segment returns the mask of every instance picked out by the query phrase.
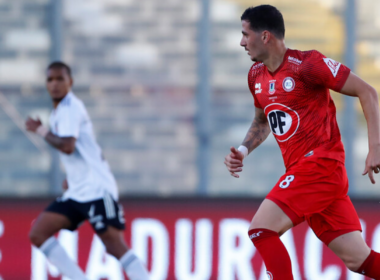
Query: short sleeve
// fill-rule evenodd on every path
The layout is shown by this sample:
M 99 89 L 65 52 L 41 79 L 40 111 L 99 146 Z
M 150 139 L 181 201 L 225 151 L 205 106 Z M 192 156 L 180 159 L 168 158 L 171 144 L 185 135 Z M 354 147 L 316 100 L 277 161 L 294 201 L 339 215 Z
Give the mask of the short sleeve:
M 310 56 L 305 62 L 303 71 L 304 77 L 309 83 L 317 85 L 323 86 L 338 92 L 342 89 L 350 73 L 350 69 L 344 65 L 330 58 L 328 58 L 316 51 L 312 51 Z
M 56 127 L 57 135 L 60 137 L 72 137 L 77 138 L 79 137 L 80 127 L 82 122 L 83 116 L 80 109 L 75 106 L 70 105 L 72 106 L 66 106 L 62 107 L 60 112 L 59 113 L 59 117 L 56 122 Z
M 256 92 L 255 94 L 256 88 L 255 79 L 254 74 L 253 67 L 252 67 L 248 74 L 248 85 L 251 93 L 254 99 L 254 106 L 257 108 L 262 109 L 262 107 L 259 102 L 256 96 Z M 256 89 L 261 91 L 261 85 L 258 84 L 259 87 L 260 85 L 260 89 Z

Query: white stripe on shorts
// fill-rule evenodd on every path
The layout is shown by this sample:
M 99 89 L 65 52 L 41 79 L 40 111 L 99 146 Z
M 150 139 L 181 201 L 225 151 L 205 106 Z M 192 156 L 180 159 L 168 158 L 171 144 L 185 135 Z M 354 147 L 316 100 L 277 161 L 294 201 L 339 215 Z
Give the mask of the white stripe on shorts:
M 107 193 L 103 198 L 105 208 L 107 219 L 112 219 L 116 217 L 116 213 L 115 208 L 113 201 L 113 200 L 110 195 L 110 194 Z

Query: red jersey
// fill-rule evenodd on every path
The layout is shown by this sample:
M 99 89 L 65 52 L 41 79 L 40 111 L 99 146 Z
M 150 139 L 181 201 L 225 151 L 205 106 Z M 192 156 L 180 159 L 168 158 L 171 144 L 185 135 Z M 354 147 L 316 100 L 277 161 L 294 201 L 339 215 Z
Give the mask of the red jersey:
M 328 89 L 340 91 L 349 76 L 350 69 L 338 62 L 324 56 L 315 50 L 309 51 L 301 51 L 288 49 L 285 54 L 283 62 L 275 72 L 271 73 L 263 63 L 255 63 L 249 71 L 248 80 L 250 90 L 254 98 L 255 107 L 263 109 L 273 134 L 277 141 L 281 150 L 286 168 L 288 168 L 302 158 L 310 156 L 318 158 L 329 158 L 344 162 L 345 157 L 339 129 L 336 120 L 336 109 Z

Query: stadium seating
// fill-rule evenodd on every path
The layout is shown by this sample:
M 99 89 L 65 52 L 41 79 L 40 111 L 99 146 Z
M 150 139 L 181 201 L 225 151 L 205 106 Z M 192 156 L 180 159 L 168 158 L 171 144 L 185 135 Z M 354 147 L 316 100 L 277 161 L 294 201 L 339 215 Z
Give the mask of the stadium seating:
M 63 47 L 62 59 L 72 65 L 75 81 L 74 90 L 86 105 L 94 124 L 96 135 L 116 176 L 122 195 L 183 195 L 196 193 L 198 180 L 196 163 L 197 139 L 194 121 L 196 117 L 195 95 L 197 79 L 197 21 L 199 17 L 199 0 L 177 1 L 173 0 L 157 1 L 153 0 L 137 1 L 100 0 L 86 1 L 64 0 Z M 251 63 L 240 46 L 240 16 L 245 6 L 260 4 L 257 0 L 213 1 L 211 43 L 213 65 L 211 115 L 213 120 L 209 191 L 211 195 L 264 195 L 283 171 L 282 159 L 273 137 L 248 160 L 241 180 L 233 180 L 225 169 L 223 161 L 229 146 L 239 144 L 244 136 L 253 116 L 252 99 L 247 90 L 246 75 Z M 51 42 L 49 32 L 51 17 L 48 0 L 0 1 L 0 91 L 23 118 L 38 114 L 46 121 L 51 102 L 44 88 L 44 70 L 49 61 Z M 15 124 L 21 120 L 4 109 L 0 110 L 0 167 L 0 194 L 12 196 L 42 196 L 51 194 L 51 158 L 47 152 L 41 153 Z M 342 5 L 326 6 L 326 0 L 272 0 L 272 4 L 278 6 L 283 13 L 287 24 L 286 41 L 290 48 L 317 49 L 329 56 L 339 60 L 343 60 L 344 28 L 342 18 Z M 370 28 L 377 19 L 371 5 L 378 5 L 375 0 L 360 1 L 359 17 L 358 72 L 380 91 L 378 56 L 380 37 Z M 341 108 L 340 96 L 333 96 Z M 371 190 L 365 182 L 363 189 Z

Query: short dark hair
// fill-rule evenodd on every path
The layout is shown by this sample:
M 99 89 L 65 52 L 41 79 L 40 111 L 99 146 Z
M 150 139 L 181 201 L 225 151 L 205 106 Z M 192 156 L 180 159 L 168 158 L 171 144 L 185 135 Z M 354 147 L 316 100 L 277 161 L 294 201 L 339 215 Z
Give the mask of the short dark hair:
M 256 32 L 260 32 L 266 30 L 274 34 L 277 39 L 283 39 L 285 35 L 285 27 L 283 17 L 280 11 L 276 7 L 269 5 L 261 5 L 254 7 L 250 7 L 245 10 L 241 17 L 241 20 L 249 21 L 251 30 Z
M 47 70 L 54 69 L 65 69 L 67 73 L 70 76 L 68 77 L 72 77 L 71 74 L 71 68 L 66 64 L 60 61 L 55 61 L 51 63 L 50 64 L 47 68 Z

